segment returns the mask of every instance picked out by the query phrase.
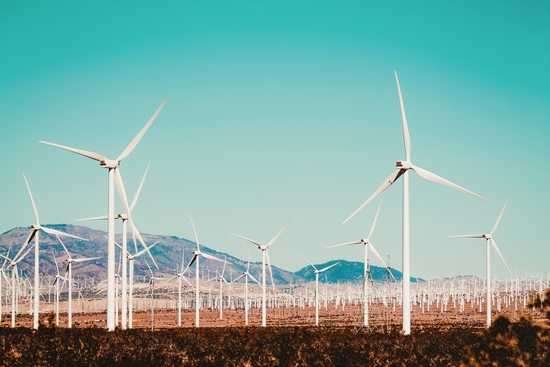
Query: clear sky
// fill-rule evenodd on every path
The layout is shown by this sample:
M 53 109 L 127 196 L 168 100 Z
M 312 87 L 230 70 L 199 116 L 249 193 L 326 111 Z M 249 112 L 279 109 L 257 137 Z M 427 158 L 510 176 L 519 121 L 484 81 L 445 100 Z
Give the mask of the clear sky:
M 289 228 L 270 249 L 272 264 L 293 271 L 306 265 L 298 251 L 316 263 L 338 258 L 362 261 L 362 248 L 325 249 L 329 246 L 367 236 L 379 199 L 343 226 L 344 220 L 395 170 L 395 160 L 405 158 L 394 70 L 398 71 L 409 123 L 414 163 L 488 198 L 490 204 L 411 174 L 411 274 L 423 277 L 485 273 L 484 240 L 448 239 L 447 235 L 489 232 L 509 193 L 509 203 L 495 238 L 512 271 L 550 272 L 548 169 L 550 126 L 550 3 L 546 1 L 356 1 L 216 1 L 101 1 L 1 1 L 0 6 L 0 160 L 2 168 L 0 200 L 0 232 L 35 221 L 21 172 L 27 174 L 43 223 L 72 223 L 77 218 L 107 214 L 107 171 L 91 160 L 37 142 L 43 140 L 97 152 L 116 159 L 167 96 L 167 105 L 131 155 L 122 162 L 121 172 L 131 199 L 149 159 L 152 167 L 133 215 L 141 232 L 193 238 L 187 213 L 192 213 L 202 244 L 239 257 L 261 260 L 260 250 L 228 233 L 233 232 L 267 243 L 291 217 Z M 391 256 L 393 266 L 401 270 L 402 181 L 385 191 L 378 224 L 372 239 L 382 257 Z M 507 274 L 497 255 L 492 251 L 493 272 L 501 278 Z M 106 230 L 106 223 L 89 223 L 93 227 Z

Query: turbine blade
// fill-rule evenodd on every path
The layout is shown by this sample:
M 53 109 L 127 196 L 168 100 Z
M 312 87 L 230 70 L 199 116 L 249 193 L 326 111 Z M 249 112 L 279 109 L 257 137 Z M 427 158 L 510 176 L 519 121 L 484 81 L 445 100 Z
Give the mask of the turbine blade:
M 381 262 L 386 268 L 388 266 L 379 254 L 375 248 L 371 243 L 369 240 L 368 245 L 371 250 Z
M 23 173 L 24 178 L 29 194 L 33 208 L 36 222 L 36 224 L 40 224 L 39 216 L 38 213 L 33 197 L 30 187 L 26 178 L 25 174 Z
M 81 155 L 97 161 L 107 160 L 108 159 L 104 156 L 100 154 L 88 151 L 78 149 L 56 144 L 43 141 L 39 141 L 39 142 L 62 149 Z
M 243 236 L 237 234 L 231 233 L 230 233 L 231 235 L 247 240 L 247 241 L 252 243 L 260 247 L 263 245 L 257 241 L 253 240 Z
M 488 200 L 468 190 L 449 181 L 439 176 L 421 168 L 416 166 L 411 167 L 417 174 L 426 179 L 440 184 L 445 185 L 473 196 L 488 202 Z
M 400 105 L 401 114 L 403 129 L 404 144 L 405 148 L 407 162 L 408 161 L 410 160 L 410 139 L 408 127 L 406 117 L 404 105 L 403 101 L 399 82 L 397 73 L 398 72 L 394 71 L 396 80 Z
M 123 181 L 120 173 L 120 169 L 116 168 L 114 171 L 115 179 L 115 184 L 121 199 L 129 221 L 132 222 L 131 218 L 130 211 L 126 194 Z
M 182 274 L 182 279 L 185 281 L 194 289 L 194 287 L 192 283 L 184 276 Z
M 335 263 L 318 271 L 320 273 L 324 272 L 333 267 L 339 264 L 341 262 L 336 262 L 338 263 Z
M 74 263 L 78 263 L 87 261 L 91 261 L 101 259 L 101 257 L 94 257 L 90 258 L 83 258 L 73 259 L 73 261 Z M 119 265 L 119 271 L 117 272 L 120 272 L 120 267 Z
M 289 224 L 291 219 L 289 219 L 289 220 L 283 227 L 275 236 L 275 237 L 265 246 L 268 247 L 276 241 L 276 240 L 282 233 L 286 228 L 288 224 Z
M 496 230 L 498 227 L 498 226 L 503 214 L 508 202 L 509 198 L 509 196 L 506 201 L 494 226 L 490 233 L 491 234 L 493 234 Z
M 368 236 L 367 239 L 370 239 L 371 235 L 372 236 L 377 220 L 381 206 L 382 202 L 382 200 L 381 199 L 379 206 L 374 220 L 370 231 Z
M 14 261 L 18 260 L 20 256 L 23 252 L 28 244 L 31 242 L 38 230 L 36 229 L 32 229 L 28 236 L 26 240 L 23 244 L 21 248 L 13 259 L 13 261 Z
M 191 260 L 185 269 L 185 270 L 182 271 L 182 274 L 186 272 L 192 265 L 195 261 L 197 259 L 198 255 L 195 254 L 192 258 Z M 200 275 L 196 274 L 197 277 Z
M 108 220 L 108 216 L 106 215 L 104 216 L 91 217 L 87 218 L 77 219 L 74 221 L 85 221 L 102 220 Z
M 159 240 L 158 240 L 150 246 L 145 248 L 134 255 L 134 259 L 135 258 L 142 255 L 153 247 L 161 241 Z
M 197 248 L 200 252 L 199 244 L 199 241 L 197 233 L 191 216 L 189 213 L 189 216 L 192 226 L 194 233 L 195 238 L 197 247 Z
M 248 274 L 249 277 L 259 285 L 261 285 L 261 284 L 255 277 L 254 278 L 252 274 Z
M 273 275 L 272 268 L 268 251 L 267 252 L 267 248 L 266 251 L 266 256 L 268 264 L 270 275 L 272 283 L 272 286 L 274 290 L 274 280 Z
M 447 238 L 484 238 L 484 235 L 482 234 L 471 234 L 469 235 L 461 235 L 447 236 Z
M 340 244 L 329 246 L 326 248 L 332 248 L 346 246 L 361 244 L 362 243 L 361 240 L 357 240 L 353 241 Z
M 214 260 L 222 262 L 226 263 L 224 262 L 227 262 L 211 255 L 203 253 L 201 253 L 203 257 L 205 257 L 207 259 Z
M 47 233 L 51 235 L 61 236 L 68 237 L 81 240 L 84 241 L 88 241 L 88 240 L 78 236 L 65 233 L 65 232 L 60 231 L 45 227 L 41 227 L 42 230 Z
M 244 273 L 242 274 L 233 280 L 232 279 L 232 283 L 237 281 L 243 277 L 246 276 L 246 273 Z
M 168 99 L 165 99 L 157 110 L 147 123 L 138 134 L 120 155 L 117 159 L 119 162 L 121 161 L 128 156 L 135 147 L 139 142 L 142 137 L 148 129 L 153 122 L 164 106 L 167 100 Z
M 140 194 L 144 181 L 147 175 L 150 164 L 150 162 L 149 162 L 146 169 L 144 174 L 137 191 L 132 202 L 130 206 L 130 210 L 131 212 L 134 208 L 136 204 Z
M 316 272 L 317 270 L 317 268 L 306 258 L 301 253 L 300 256 L 302 256 L 315 270 Z
M 157 263 L 156 262 L 149 249 L 151 248 L 147 247 L 141 235 L 133 223 L 131 223 L 135 231 L 135 233 L 138 239 L 144 248 L 145 251 L 147 252 L 153 263 L 157 269 L 158 270 L 160 270 Z M 161 241 L 160 240 L 155 243 L 156 246 L 156 244 Z
M 406 171 L 402 169 L 398 169 L 392 173 L 382 184 L 360 207 L 346 219 L 343 223 L 344 224 L 357 214 L 360 211 L 370 202 L 391 185 Z
M 493 248 L 499 255 L 501 259 L 506 267 L 510 275 L 512 275 L 512 274 L 508 266 L 495 241 L 491 237 L 490 241 Z
M 72 260 L 71 256 L 64 244 L 59 237 L 59 236 L 56 235 L 57 238 L 59 242 L 60 242 L 64 249 L 67 254 L 69 260 Z

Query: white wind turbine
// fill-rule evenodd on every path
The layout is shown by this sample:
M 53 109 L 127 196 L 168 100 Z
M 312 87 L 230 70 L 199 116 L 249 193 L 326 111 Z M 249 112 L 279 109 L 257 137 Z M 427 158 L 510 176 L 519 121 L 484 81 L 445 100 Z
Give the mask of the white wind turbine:
M 182 249 L 182 260 L 181 267 L 179 271 L 179 273 L 176 268 L 176 275 L 173 277 L 165 281 L 164 283 L 168 282 L 176 278 L 178 279 L 178 326 L 181 326 L 182 316 L 181 318 L 182 300 L 182 279 L 186 282 L 193 288 L 195 288 L 193 286 L 188 279 L 184 276 L 183 272 L 184 268 L 184 249 Z
M 257 241 L 253 240 L 237 234 L 232 233 L 230 234 L 241 238 L 257 246 L 262 252 L 262 327 L 266 327 L 266 270 L 265 265 L 267 260 L 272 281 L 273 285 L 273 277 L 271 265 L 268 252 L 268 247 L 273 244 L 285 229 L 290 221 L 290 219 L 277 234 L 273 238 L 267 245 L 263 245 Z
M 387 265 L 372 244 L 370 239 L 373 233 L 377 220 L 382 202 L 380 202 L 378 209 L 369 233 L 367 238 L 362 238 L 358 240 L 340 244 L 331 246 L 328 246 L 328 248 L 333 248 L 337 247 L 353 245 L 362 244 L 364 245 L 364 274 L 363 293 L 364 315 L 364 326 L 368 326 L 368 273 L 369 269 L 368 258 L 368 253 L 369 247 L 387 269 Z M 393 277 L 393 273 L 391 276 Z
M 354 216 L 370 202 L 403 175 L 403 254 L 402 258 L 403 264 L 403 275 L 402 288 L 403 306 L 402 310 L 403 314 L 403 335 L 410 335 L 410 313 L 411 309 L 410 302 L 410 273 L 409 218 L 409 186 L 408 171 L 413 170 L 423 178 L 458 190 L 487 201 L 486 199 L 441 177 L 419 167 L 414 165 L 411 161 L 410 154 L 410 139 L 402 97 L 397 73 L 395 72 L 396 81 L 398 92 L 400 105 L 406 156 L 406 161 L 396 161 L 397 170 L 393 172 L 373 194 L 352 214 L 342 223 L 345 223 Z
M 86 239 L 59 231 L 41 226 L 38 213 L 31 190 L 25 175 L 23 174 L 33 208 L 36 224 L 31 225 L 31 232 L 19 252 L 18 255 L 22 252 L 27 245 L 31 242 L 34 236 L 35 242 L 34 250 L 35 248 L 34 265 L 35 270 L 34 273 L 34 289 L 37 290 L 39 286 L 39 231 L 41 230 L 52 235 L 69 237 L 85 241 L 87 241 Z M 34 297 L 33 328 L 38 329 L 39 319 L 38 315 L 39 309 L 39 297 Z
M 57 260 L 53 252 L 52 251 L 52 256 L 53 256 L 56 267 L 57 274 L 56 274 L 54 282 L 51 286 L 55 285 L 56 287 L 55 305 L 56 321 L 56 326 L 59 327 L 59 306 L 60 286 L 59 281 L 62 280 L 64 284 L 67 279 L 67 278 L 61 276 L 59 271 L 59 267 L 57 261 Z
M 9 280 L 6 275 L 5 272 L 6 267 L 10 251 L 11 251 L 11 244 L 7 252 L 3 257 L 4 257 L 4 261 L 2 265 L 2 267 L 0 267 L 0 324 L 1 326 L 2 316 L 2 278 L 6 279 L 6 280 L 9 285 Z
M 116 160 L 111 160 L 100 154 L 88 151 L 73 148 L 57 144 L 41 141 L 43 143 L 69 151 L 89 158 L 99 162 L 100 166 L 109 170 L 108 179 L 108 255 L 107 278 L 107 329 L 114 332 L 115 326 L 115 265 L 114 222 L 114 191 L 115 181 L 118 190 L 123 202 L 130 223 L 132 223 L 130 212 L 127 201 L 125 198 L 125 193 L 119 170 L 120 162 L 130 154 L 160 112 L 166 102 L 166 98 L 152 117 Z
M 234 280 L 233 279 L 232 283 L 237 281 L 238 280 L 243 277 L 245 277 L 245 325 L 248 326 L 248 306 L 249 308 L 248 299 L 248 279 L 249 277 L 258 284 L 261 285 L 261 284 L 257 279 L 252 276 L 249 271 L 250 265 L 250 260 L 248 260 L 247 266 L 247 270 Z
M 127 259 L 129 263 L 129 276 L 128 299 L 128 328 L 132 329 L 133 323 L 133 290 L 134 280 L 133 282 L 134 274 L 134 262 L 136 258 L 142 255 L 146 252 L 150 253 L 150 249 L 160 242 L 160 239 L 148 247 L 146 245 L 145 248 L 138 252 L 133 255 L 127 252 Z M 122 247 L 115 242 L 115 243 L 122 251 Z M 123 328 L 125 328 L 124 323 L 123 324 Z
M 223 318 L 223 282 L 224 282 L 231 288 L 230 284 L 224 277 L 225 268 L 227 263 L 226 259 L 225 259 L 223 267 L 221 274 L 216 276 L 216 277 L 210 280 L 215 281 L 219 281 L 220 283 L 219 294 L 220 302 L 219 306 L 220 316 L 220 320 L 224 319 Z
M 17 283 L 17 278 L 19 277 L 17 268 L 17 264 L 32 250 L 31 246 L 27 251 L 20 256 L 21 251 L 12 259 L 10 259 L 6 256 L 0 254 L 0 256 L 9 261 L 11 268 L 12 286 L 11 284 L 12 290 L 12 312 L 11 325 L 13 329 L 15 326 L 15 321 L 16 305 L 17 307 L 16 301 L 17 287 L 18 289 Z
M 122 263 L 122 289 L 121 293 L 122 297 L 121 314 L 122 329 L 125 330 L 127 327 L 128 293 L 127 285 L 128 283 L 128 278 L 127 261 L 125 260 Z M 130 215 L 123 213 L 118 213 L 114 218 L 122 220 L 123 227 L 122 234 L 122 244 L 121 251 L 123 260 L 128 258 L 127 241 L 127 223 Z M 138 252 L 136 241 L 136 236 L 148 253 L 156 268 L 159 269 L 159 268 L 151 253 L 150 253 L 134 223 L 130 223 L 131 225 L 134 243 L 135 252 Z M 137 191 L 131 204 L 129 207 L 129 212 L 132 212 L 137 202 L 145 179 L 147 175 L 150 164 L 149 162 Z M 98 220 L 108 220 L 108 215 L 102 216 L 80 219 L 75 221 Z M 115 298 L 117 297 L 118 291 L 115 291 Z M 115 302 L 118 308 L 118 301 Z M 114 312 L 117 314 L 116 319 L 118 319 L 118 313 Z
M 306 258 L 303 255 L 299 254 L 313 267 L 316 279 L 315 282 L 315 300 L 316 314 L 315 325 L 318 326 L 319 322 L 319 297 L 318 282 L 319 274 L 322 273 L 339 264 L 339 262 L 337 262 L 320 270 L 319 270 Z
M 61 239 L 56 235 L 57 238 L 63 247 L 67 255 L 67 259 L 65 260 L 67 263 L 66 276 L 68 283 L 68 328 L 72 328 L 72 282 L 73 284 L 72 275 L 72 263 L 81 263 L 87 261 L 91 261 L 95 260 L 100 259 L 100 257 L 86 258 L 73 258 L 68 251 Z
M 193 251 L 193 256 L 191 260 L 187 266 L 182 272 L 184 274 L 190 268 L 193 263 L 196 263 L 196 278 L 195 293 L 196 297 L 195 308 L 195 327 L 198 328 L 199 326 L 199 317 L 200 303 L 199 280 L 199 259 L 201 255 L 207 259 L 209 259 L 224 262 L 226 261 L 217 258 L 211 255 L 206 254 L 200 251 L 200 247 L 198 238 L 196 230 L 194 224 L 190 215 L 189 214 L 190 219 L 193 229 L 197 247 L 197 251 Z
M 491 283 L 490 260 L 490 247 L 492 246 L 494 250 L 498 253 L 500 257 L 507 269 L 511 276 L 512 274 L 497 245 L 493 238 L 493 235 L 496 230 L 497 229 L 505 209 L 507 205 L 508 199 L 507 199 L 490 233 L 486 234 L 459 235 L 453 236 L 447 236 L 453 238 L 482 238 L 486 240 L 486 277 L 487 275 L 486 284 L 486 322 L 487 328 L 491 326 Z

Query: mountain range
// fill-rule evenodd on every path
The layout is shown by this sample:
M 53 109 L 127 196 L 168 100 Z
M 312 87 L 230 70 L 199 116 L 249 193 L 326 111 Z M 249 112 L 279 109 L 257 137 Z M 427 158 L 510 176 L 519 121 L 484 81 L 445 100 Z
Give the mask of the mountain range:
M 89 241 L 84 241 L 67 237 L 61 239 L 73 257 L 100 257 L 100 259 L 73 265 L 73 273 L 75 277 L 95 278 L 99 281 L 106 279 L 107 269 L 107 232 L 83 226 L 64 224 L 52 224 L 43 226 L 85 238 Z M 141 234 L 148 247 L 155 242 L 160 242 L 150 250 L 159 268 L 155 269 L 147 253 L 135 260 L 135 279 L 144 281 L 150 277 L 149 265 L 153 270 L 156 277 L 172 277 L 181 266 L 182 260 L 182 250 L 185 255 L 185 267 L 189 261 L 197 245 L 192 241 L 174 236 Z M 54 255 L 61 272 L 63 272 L 63 261 L 67 259 L 66 251 L 55 237 L 40 231 L 40 273 L 52 276 L 56 274 Z M 321 274 L 319 278 L 320 282 L 348 282 L 361 283 L 363 278 L 363 263 L 343 260 L 333 260 L 322 264 L 315 264 L 318 270 L 340 261 L 338 265 Z M 0 234 L 0 253 L 11 258 L 17 253 L 31 230 L 27 227 L 17 227 Z M 304 283 L 315 280 L 314 269 L 309 265 L 295 272 L 291 272 L 272 265 L 274 284 Z M 224 275 L 230 281 L 246 271 L 247 261 L 239 259 L 229 254 L 219 252 L 211 248 L 201 245 L 201 251 L 228 262 Z M 202 258 L 201 263 L 201 279 L 210 279 L 221 273 L 224 263 Z M 33 250 L 17 265 L 28 277 L 33 273 Z M 388 272 L 385 267 L 370 266 L 371 276 L 374 281 L 387 280 Z M 250 273 L 261 282 L 261 262 L 250 262 Z M 131 234 L 128 234 L 128 251 L 135 254 L 135 249 Z M 397 281 L 401 280 L 401 272 L 391 269 L 393 275 Z M 189 269 L 191 278 L 195 278 L 195 266 Z M 115 242 L 122 242 L 122 234 L 115 235 Z M 119 262 L 120 251 L 117 247 L 117 265 Z M 138 241 L 138 251 L 144 247 Z M 270 282 L 269 272 L 267 271 L 268 282 Z M 415 277 L 410 281 L 418 281 Z

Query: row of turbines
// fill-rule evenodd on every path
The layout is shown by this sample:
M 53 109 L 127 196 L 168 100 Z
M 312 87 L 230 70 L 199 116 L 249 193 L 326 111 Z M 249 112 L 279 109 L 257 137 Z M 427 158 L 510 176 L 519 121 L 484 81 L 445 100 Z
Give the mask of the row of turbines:
M 129 204 L 120 171 L 120 164 L 133 150 L 161 111 L 166 102 L 165 99 L 151 118 L 131 142 L 116 159 L 109 159 L 101 154 L 43 141 L 42 143 L 77 154 L 99 162 L 99 166 L 108 170 L 108 208 L 106 216 L 86 219 L 106 219 L 108 224 L 107 237 L 107 279 L 106 283 L 107 303 L 107 329 L 112 332 L 116 326 L 116 292 L 117 278 L 116 267 L 115 219 L 121 219 L 123 239 L 121 247 L 122 265 L 121 283 L 122 313 L 122 328 L 125 329 L 131 320 L 133 273 L 133 260 L 146 252 L 157 269 L 159 268 L 150 252 L 151 246 L 146 245 L 135 225 L 131 214 L 142 186 L 142 181 L 133 202 Z M 403 184 L 403 212 L 402 263 L 403 279 L 401 286 L 401 299 L 411 299 L 409 235 L 410 231 L 409 218 L 409 171 L 414 171 L 423 178 L 452 188 L 482 200 L 489 201 L 484 198 L 433 173 L 414 165 L 411 160 L 411 147 L 407 121 L 398 76 L 395 72 L 401 115 L 406 159 L 396 161 L 396 169 L 364 203 L 342 223 L 346 223 L 396 181 L 401 177 Z M 30 188 L 26 181 L 33 207 L 36 221 L 31 227 L 31 232 L 16 256 L 10 257 L 8 253 L 1 256 L 8 261 L 12 269 L 12 281 L 14 285 L 17 264 L 31 251 L 32 247 L 26 247 L 35 238 L 34 252 L 35 256 L 34 288 L 38 289 L 40 284 L 39 271 L 39 235 L 40 231 L 56 236 L 61 243 L 61 237 L 70 237 L 81 240 L 85 239 L 41 226 Z M 454 237 L 482 238 L 486 240 L 487 252 L 487 273 L 486 277 L 487 327 L 491 322 L 491 290 L 490 251 L 491 247 L 504 259 L 493 238 L 505 208 L 505 204 L 492 230 L 487 234 L 462 235 Z M 232 234 L 254 244 L 262 253 L 262 326 L 266 326 L 266 262 L 271 273 L 271 267 L 268 250 L 285 229 L 286 225 L 270 241 L 265 244 L 237 234 Z M 368 238 L 337 245 L 342 246 L 363 244 L 365 251 L 365 279 L 362 292 L 364 305 L 368 305 L 366 299 L 369 293 L 367 277 L 367 262 L 369 249 L 384 263 L 380 256 L 370 242 L 380 205 Z M 226 262 L 211 255 L 201 252 L 196 229 L 191 218 L 197 249 L 186 267 L 182 265 L 177 275 L 179 283 L 184 279 L 184 275 L 194 263 L 198 275 L 200 258 Z M 402 302 L 402 333 L 408 335 L 411 331 L 411 302 Z M 125 213 L 115 215 L 114 202 L 114 192 L 115 186 L 121 199 Z M 33 327 L 38 328 L 38 307 L 39 297 L 34 297 L 34 316 Z M 127 239 L 128 225 L 134 242 L 134 255 L 128 251 Z M 200 289 L 199 279 L 197 275 L 195 286 L 196 299 L 199 299 Z M 368 325 L 368 307 L 364 308 L 365 325 Z M 69 261 L 69 270 L 71 262 L 86 261 L 91 259 L 74 259 Z M 197 306 L 195 327 L 200 326 Z M 317 275 L 327 269 L 317 269 L 310 263 Z M 138 250 L 138 242 L 142 245 L 142 250 Z M 151 270 L 151 282 L 155 281 Z M 243 277 L 248 281 L 250 274 Z M 128 264 L 130 268 L 128 275 Z
M 155 301 L 163 300 L 159 308 L 178 309 L 177 325 L 182 327 L 182 310 L 193 309 L 197 312 L 204 309 L 219 310 L 219 320 L 224 320 L 223 310 L 244 310 L 244 323 L 249 326 L 249 313 L 254 309 L 262 312 L 263 298 L 261 283 L 247 269 L 235 279 L 226 279 L 225 263 L 221 272 L 209 279 L 200 278 L 201 290 L 197 298 L 196 289 L 188 279 L 180 272 L 172 278 L 150 276 L 137 283 L 136 298 L 130 301 L 130 321 L 127 327 L 132 328 L 132 309 L 151 311 L 151 327 L 154 328 Z M 467 276 L 432 279 L 412 284 L 409 304 L 417 313 L 432 312 L 446 313 L 453 310 L 458 314 L 493 312 L 525 310 L 550 284 L 549 278 L 538 275 L 522 276 L 501 280 L 494 278 L 490 283 L 491 287 L 487 293 L 485 278 Z M 318 271 L 314 285 L 309 283 L 272 286 L 266 300 L 266 307 L 274 311 L 288 309 L 287 318 L 295 309 L 315 308 L 315 325 L 319 325 L 320 308 L 324 308 L 326 313 L 330 308 L 343 310 L 347 305 L 360 306 L 365 311 L 363 325 L 369 327 L 368 314 L 369 306 L 379 306 L 385 309 L 384 314 L 395 312 L 397 307 L 403 307 L 401 284 L 388 274 L 386 281 L 375 281 L 369 276 L 367 280 L 369 287 L 355 283 L 326 283 L 319 286 Z M 21 276 L 15 284 L 8 282 L 8 287 L 0 290 L 0 305 L 12 306 L 12 328 L 21 304 L 28 303 L 28 312 L 33 313 L 33 300 L 35 295 L 54 307 L 56 324 L 59 325 L 59 312 L 67 312 L 67 326 L 71 328 L 73 307 L 72 292 L 77 292 L 77 312 L 95 312 L 106 308 L 101 294 L 105 291 L 104 281 L 97 283 L 93 280 L 81 281 L 72 289 L 67 274 L 60 276 L 58 267 L 54 282 L 42 279 L 41 287 L 36 294 L 28 277 Z M 115 316 L 117 327 L 121 325 L 120 279 L 117 279 Z M 55 285 L 53 301 L 50 292 Z M 250 286 L 247 281 L 247 277 L 254 281 Z M 15 304 L 11 297 L 15 292 L 16 297 Z M 155 291 L 155 280 L 160 283 Z M 84 304 L 87 299 L 89 306 L 85 309 Z M 66 306 L 61 310 L 61 300 Z M 0 307 L 0 321 L 2 317 L 2 307 Z M 177 278 L 177 284 L 172 283 Z

